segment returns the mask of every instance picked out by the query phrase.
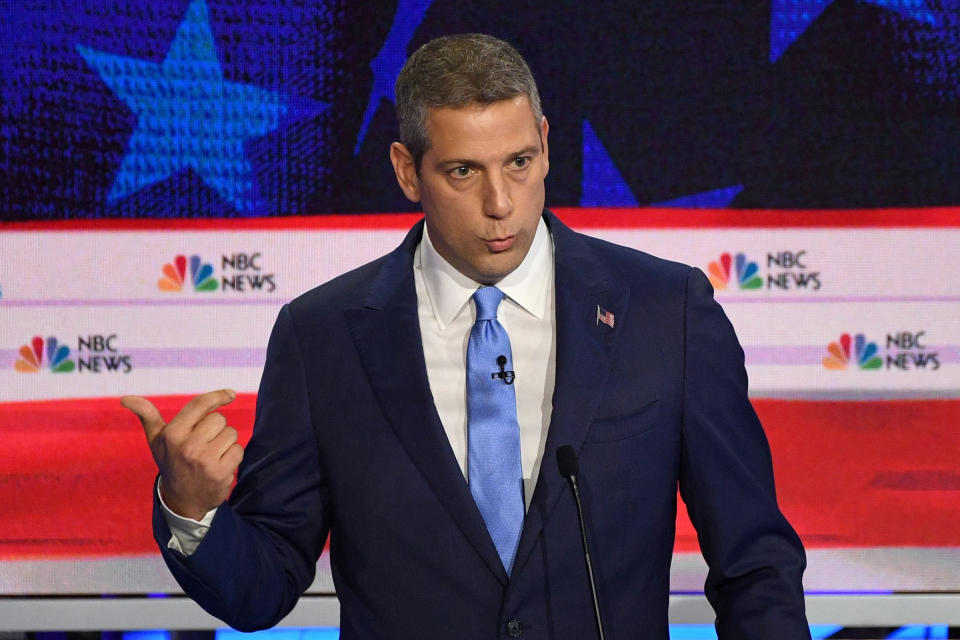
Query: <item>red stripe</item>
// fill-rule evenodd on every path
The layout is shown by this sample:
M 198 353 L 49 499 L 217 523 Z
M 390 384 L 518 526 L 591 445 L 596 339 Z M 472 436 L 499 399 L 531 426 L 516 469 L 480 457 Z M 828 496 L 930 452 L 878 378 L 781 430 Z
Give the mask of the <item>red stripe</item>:
M 960 546 L 960 470 L 955 453 L 960 450 L 960 432 L 955 427 L 960 412 L 960 400 L 816 401 L 757 399 L 753 403 L 764 425 L 773 455 L 779 505 L 809 548 L 839 548 L 885 546 Z M 678 518 L 677 550 L 697 550 L 695 533 L 684 512 Z
M 754 400 L 772 446 L 779 504 L 809 548 L 846 548 L 872 546 L 960 546 L 960 470 L 955 457 L 960 448 L 960 430 L 953 428 L 960 411 L 960 400 L 858 401 Z M 151 490 L 156 471 L 138 421 L 113 398 L 0 403 L 0 559 L 126 555 L 156 552 L 150 530 Z M 255 394 L 243 394 L 221 411 L 241 433 L 241 444 L 248 441 L 255 409 Z M 676 547 L 679 552 L 697 550 L 696 537 L 681 504 Z M 168 420 L 188 398 L 184 396 L 151 397 Z
M 0 559 L 100 556 L 115 556 L 156 552 L 151 531 L 152 486 L 156 471 L 142 428 L 134 416 L 120 406 L 117 398 L 0 403 Z M 220 410 L 239 431 L 244 445 L 249 439 L 255 405 L 255 394 L 244 394 Z M 171 419 L 188 398 L 184 396 L 151 397 L 166 419 Z
M 421 218 L 423 214 L 399 213 L 395 214 L 368 214 L 331 215 L 246 218 L 208 218 L 118 219 L 39 221 L 0 223 L 0 232 L 78 232 L 149 231 L 215 231 L 288 230 L 338 230 L 407 229 Z
M 804 210 L 684 209 L 651 207 L 647 208 L 559 208 L 554 211 L 569 225 L 576 228 L 596 229 L 609 228 L 642 229 L 655 228 L 747 228 L 768 227 L 791 228 L 905 228 L 928 227 L 960 227 L 960 207 L 884 209 Z
M 920 228 L 960 227 L 960 207 L 875 209 L 807 210 L 776 210 L 645 208 L 563 208 L 553 210 L 571 227 L 585 229 L 745 228 L 769 227 L 794 228 Z M 0 232 L 29 232 L 194 231 L 305 230 L 400 230 L 408 228 L 423 216 L 418 213 L 390 213 L 246 218 L 111 219 L 11 222 L 0 223 Z

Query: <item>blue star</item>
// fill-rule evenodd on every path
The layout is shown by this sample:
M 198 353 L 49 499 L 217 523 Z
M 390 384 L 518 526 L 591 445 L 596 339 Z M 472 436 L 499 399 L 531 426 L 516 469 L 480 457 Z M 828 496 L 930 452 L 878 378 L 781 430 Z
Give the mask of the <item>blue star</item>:
M 738 185 L 740 184 L 722 188 L 688 195 L 678 198 L 653 204 L 652 206 L 662 207 L 685 208 L 726 208 L 743 189 L 743 185 Z
M 620 172 L 609 156 L 602 142 L 596 134 L 588 120 L 584 120 L 582 131 L 582 177 L 580 207 L 638 207 L 638 203 Z
M 804 33 L 808 28 L 834 0 L 773 0 L 771 11 L 770 42 L 770 62 L 776 61 L 791 44 Z M 890 10 L 895 11 L 908 18 L 931 25 L 937 25 L 937 19 L 923 0 L 864 0 L 869 3 Z
M 395 101 L 394 86 L 407 57 L 406 51 L 413 36 L 433 0 L 400 0 L 397 9 L 392 26 L 380 51 L 371 63 L 371 67 L 374 77 L 370 95 L 354 150 L 354 155 L 358 154 L 371 122 L 382 100 Z
M 192 0 L 162 64 L 97 51 L 78 44 L 76 49 L 112 90 L 138 116 L 137 126 L 128 143 L 127 150 L 107 199 L 110 204 L 188 168 L 193 169 L 202 180 L 241 212 L 252 213 L 264 210 L 264 203 L 256 196 L 253 168 L 244 151 L 245 141 L 260 137 L 277 128 L 289 108 L 286 98 L 276 92 L 225 80 L 218 58 L 205 0 Z

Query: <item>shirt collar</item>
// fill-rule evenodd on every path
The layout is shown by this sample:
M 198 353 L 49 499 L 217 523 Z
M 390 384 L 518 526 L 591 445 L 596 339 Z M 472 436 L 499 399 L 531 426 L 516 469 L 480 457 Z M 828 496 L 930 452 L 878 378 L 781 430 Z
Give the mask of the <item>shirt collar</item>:
M 549 287 L 554 272 L 553 249 L 549 233 L 541 217 L 529 251 L 519 266 L 495 285 L 523 309 L 537 318 L 543 318 L 547 311 Z M 441 331 L 454 319 L 481 284 L 462 274 L 445 260 L 435 249 L 429 237 L 425 224 L 416 267 L 422 269 L 422 277 L 436 322 Z

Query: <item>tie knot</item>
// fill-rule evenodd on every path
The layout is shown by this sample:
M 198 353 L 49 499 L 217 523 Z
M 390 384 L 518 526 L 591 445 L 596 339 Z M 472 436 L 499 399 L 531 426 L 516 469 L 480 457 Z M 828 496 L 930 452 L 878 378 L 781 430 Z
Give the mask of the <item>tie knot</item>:
M 492 286 L 479 287 L 472 296 L 476 306 L 477 314 L 476 320 L 496 320 L 497 309 L 505 294 L 497 288 Z

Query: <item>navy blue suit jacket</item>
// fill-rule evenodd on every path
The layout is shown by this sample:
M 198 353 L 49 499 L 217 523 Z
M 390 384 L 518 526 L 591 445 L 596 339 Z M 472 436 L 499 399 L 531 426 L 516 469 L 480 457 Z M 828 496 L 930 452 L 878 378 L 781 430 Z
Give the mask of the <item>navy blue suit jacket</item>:
M 710 568 L 705 593 L 717 611 L 720 638 L 758 640 L 808 638 L 801 583 L 805 560 L 802 544 L 777 507 L 768 443 L 748 399 L 742 349 L 701 271 L 573 232 L 548 212 L 544 213 L 556 248 L 556 378 L 552 415 L 540 474 L 523 529 L 512 574 L 508 579 L 444 433 L 429 388 L 419 332 L 412 259 L 423 228 L 418 223 L 396 251 L 308 292 L 282 308 L 269 343 L 253 431 L 231 500 L 220 508 L 205 539 L 189 559 L 165 548 L 170 535 L 160 511 L 154 513 L 155 534 L 168 565 L 186 592 L 207 610 L 239 629 L 265 628 L 279 622 L 310 583 L 327 534 L 331 533 L 331 564 L 341 608 L 343 639 L 490 639 L 503 636 L 508 621 L 518 621 L 524 639 L 579 639 L 596 637 L 573 496 L 554 463 L 557 446 L 568 444 L 578 450 L 587 523 L 608 639 L 666 638 L 669 581 L 678 485 Z M 615 314 L 614 328 L 597 321 L 597 305 Z

